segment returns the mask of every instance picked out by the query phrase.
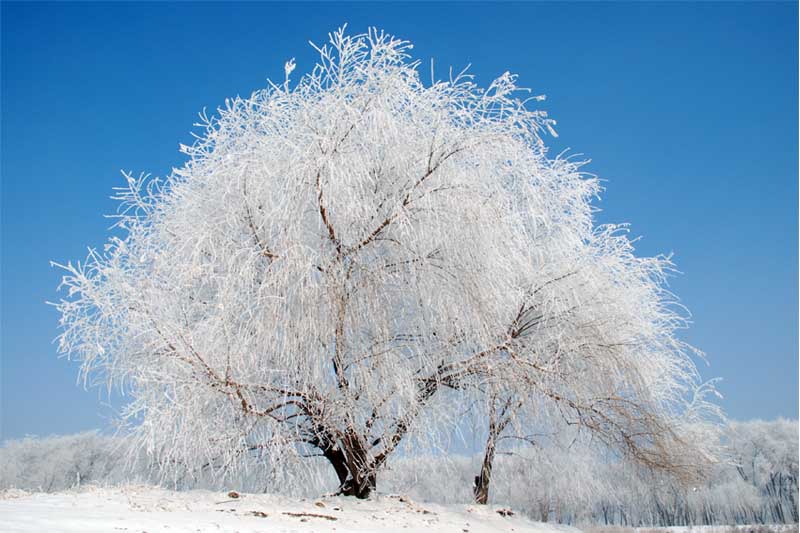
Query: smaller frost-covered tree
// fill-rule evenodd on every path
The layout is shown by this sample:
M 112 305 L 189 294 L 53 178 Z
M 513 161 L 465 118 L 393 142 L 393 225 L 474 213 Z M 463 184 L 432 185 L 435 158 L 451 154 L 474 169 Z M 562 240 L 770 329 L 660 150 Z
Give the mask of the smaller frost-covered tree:
M 277 467 L 289 460 L 313 454 L 324 457 L 337 474 L 340 493 L 366 498 L 375 488 L 378 472 L 400 445 L 425 445 L 458 422 L 451 405 L 481 398 L 489 385 L 517 398 L 538 398 L 626 444 L 653 439 L 651 427 L 642 424 L 645 409 L 628 409 L 635 401 L 680 407 L 680 396 L 697 378 L 686 348 L 671 335 L 675 319 L 659 286 L 663 260 L 635 260 L 628 239 L 612 227 L 594 228 L 590 201 L 598 191 L 598 181 L 581 173 L 579 162 L 548 157 L 540 136 L 553 124 L 542 111 L 529 109 L 508 72 L 481 90 L 464 74 L 424 85 L 409 54 L 410 44 L 377 31 L 349 37 L 340 29 L 319 52 L 319 63 L 292 88 L 289 78 L 295 62 L 286 63 L 286 82 L 226 103 L 192 147 L 182 147 L 190 160 L 163 180 L 128 177 L 128 186 L 118 192 L 120 236 L 112 237 L 103 252 L 93 250 L 84 263 L 66 265 L 59 349 L 82 363 L 82 377 L 120 387 L 131 399 L 123 414 L 142 448 L 157 458 L 166 477 L 198 466 L 222 473 L 244 467 L 254 454 Z
M 714 420 L 723 419 L 720 410 L 706 398 L 715 394 L 712 382 L 702 384 L 689 355 L 696 352 L 677 338 L 676 331 L 686 326 L 686 317 L 672 295 L 664 289 L 665 277 L 673 268 L 668 257 L 642 258 L 634 256 L 631 242 L 616 227 L 602 227 L 583 237 L 553 269 L 549 278 L 519 305 L 516 317 L 508 330 L 508 362 L 479 385 L 486 392 L 482 408 L 488 423 L 484 457 L 474 484 L 475 502 L 487 503 L 493 462 L 500 440 L 534 444 L 532 430 L 563 431 L 566 425 L 578 428 L 629 460 L 647 468 L 668 472 L 688 482 L 707 471 L 717 454 Z M 706 433 L 701 439 L 691 437 L 699 431 Z

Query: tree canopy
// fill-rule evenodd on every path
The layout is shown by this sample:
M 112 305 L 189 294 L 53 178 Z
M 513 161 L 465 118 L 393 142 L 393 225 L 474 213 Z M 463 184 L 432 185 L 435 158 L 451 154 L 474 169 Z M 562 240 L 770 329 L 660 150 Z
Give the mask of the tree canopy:
M 378 470 L 403 442 L 423 442 L 458 422 L 453 406 L 500 396 L 515 404 L 514 424 L 545 420 L 581 426 L 644 464 L 675 469 L 693 463 L 675 428 L 685 421 L 696 422 L 714 407 L 693 393 L 700 384 L 691 349 L 676 336 L 687 316 L 665 287 L 669 258 L 637 258 L 624 226 L 596 226 L 592 201 L 601 191 L 597 179 L 582 172 L 580 160 L 549 156 L 542 139 L 554 124 L 516 84 L 516 76 L 506 73 L 481 90 L 466 72 L 424 85 L 409 43 L 377 31 L 349 37 L 342 29 L 330 35 L 313 70 L 292 85 L 293 60 L 286 64 L 286 82 L 228 101 L 213 118 L 202 115 L 204 130 L 194 145 L 182 147 L 189 160 L 164 179 L 126 174 L 128 185 L 117 191 L 119 234 L 83 263 L 66 265 L 60 350 L 81 361 L 83 377 L 120 387 L 131 397 L 123 415 L 147 450 L 160 458 L 166 472 L 197 465 L 220 470 L 235 468 L 248 453 L 276 463 L 315 451 L 328 459 L 338 475 L 341 493 L 367 496 L 374 488 Z

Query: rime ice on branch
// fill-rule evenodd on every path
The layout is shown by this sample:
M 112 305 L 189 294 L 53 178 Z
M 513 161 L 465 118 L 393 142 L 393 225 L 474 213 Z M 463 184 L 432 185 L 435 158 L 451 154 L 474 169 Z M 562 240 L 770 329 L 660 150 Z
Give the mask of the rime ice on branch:
M 654 435 L 641 432 L 641 420 L 621 417 L 630 401 L 669 417 L 678 416 L 698 378 L 687 347 L 673 336 L 685 321 L 662 284 L 670 263 L 666 258 L 636 258 L 622 227 L 594 227 L 590 200 L 600 192 L 597 180 L 580 172 L 580 162 L 548 157 L 540 136 L 553 125 L 543 112 L 529 109 L 508 72 L 481 90 L 464 73 L 425 86 L 408 54 L 412 45 L 380 32 L 349 36 L 340 29 L 319 52 L 319 63 L 291 89 L 289 78 L 295 62 L 286 64 L 286 83 L 227 101 L 215 118 L 202 117 L 205 130 L 192 147 L 181 147 L 190 160 L 164 180 L 128 177 L 128 187 L 118 191 L 120 238 L 112 238 L 103 253 L 92 251 L 84 264 L 66 265 L 59 349 L 82 363 L 82 377 L 122 387 L 131 399 L 124 413 L 144 448 L 159 458 L 166 475 L 188 467 L 233 470 L 252 452 L 275 463 L 311 454 L 323 455 L 337 472 L 341 493 L 365 497 L 375 488 L 377 472 L 402 443 L 423 443 L 457 422 L 448 404 L 500 393 L 533 400 L 538 416 L 574 419 L 609 430 L 603 433 L 647 451 Z

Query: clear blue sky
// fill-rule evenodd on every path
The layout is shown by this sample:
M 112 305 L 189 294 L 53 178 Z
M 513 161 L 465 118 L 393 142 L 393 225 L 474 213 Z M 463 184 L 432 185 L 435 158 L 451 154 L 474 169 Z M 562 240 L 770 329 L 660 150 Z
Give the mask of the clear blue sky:
M 98 389 L 87 392 L 76 386 L 76 366 L 58 357 L 51 341 L 57 334 L 57 314 L 43 302 L 56 299 L 59 274 L 48 262 L 83 259 L 87 245 L 101 246 L 107 235 L 111 188 L 122 183 L 119 169 L 165 174 L 183 162 L 177 143 L 191 143 L 192 124 L 203 107 L 214 109 L 228 97 L 263 87 L 268 77 L 281 81 L 284 61 L 296 56 L 299 74 L 313 67 L 314 54 L 306 41 L 323 42 L 327 33 L 347 21 L 355 32 L 375 25 L 411 41 L 424 65 L 433 56 L 440 69 L 471 63 L 480 84 L 507 70 L 518 73 L 522 84 L 549 96 L 544 106 L 559 123 L 560 138 L 549 140 L 554 151 L 568 147 L 593 159 L 588 169 L 607 180 L 599 221 L 630 222 L 642 254 L 671 252 L 683 274 L 670 285 L 692 311 L 695 323 L 684 338 L 707 352 L 711 366 L 702 368 L 705 377 L 722 376 L 723 407 L 735 418 L 798 416 L 797 218 L 798 184 L 797 3 L 705 4 L 299 4 L 2 4 L 2 414 L 0 438 L 63 433 L 108 426 L 111 411 Z

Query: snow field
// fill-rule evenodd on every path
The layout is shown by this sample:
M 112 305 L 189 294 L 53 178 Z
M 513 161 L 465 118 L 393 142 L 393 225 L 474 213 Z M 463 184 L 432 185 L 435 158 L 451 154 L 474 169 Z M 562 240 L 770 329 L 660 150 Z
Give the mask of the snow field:
M 492 506 L 418 504 L 403 496 L 381 496 L 367 500 L 337 497 L 295 500 L 279 496 L 259 494 L 242 494 L 234 498 L 223 492 L 196 491 L 176 492 L 148 486 L 127 486 L 109 488 L 91 487 L 49 494 L 33 493 L 12 489 L 0 492 L 0 531 L 6 533 L 141 532 L 228 532 L 232 533 L 269 532 L 402 532 L 419 531 L 473 533 L 505 532 L 566 533 L 579 531 L 571 527 L 533 522 L 517 514 L 508 515 L 502 507 Z

